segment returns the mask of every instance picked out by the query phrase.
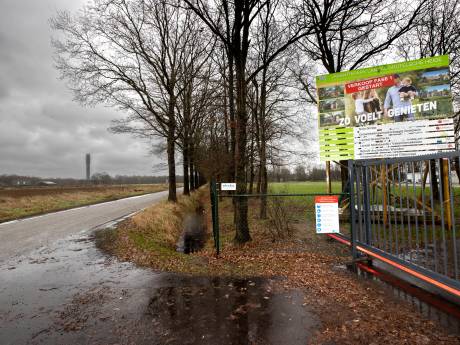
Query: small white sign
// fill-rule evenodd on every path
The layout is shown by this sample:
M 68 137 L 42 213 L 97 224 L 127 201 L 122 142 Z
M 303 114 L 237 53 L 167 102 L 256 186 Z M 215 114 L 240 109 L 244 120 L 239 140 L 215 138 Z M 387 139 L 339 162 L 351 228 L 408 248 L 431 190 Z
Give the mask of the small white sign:
M 230 191 L 236 191 L 236 183 L 221 183 L 220 186 L 221 186 L 221 190 Z
M 316 196 L 315 199 L 316 228 L 316 233 L 320 234 L 331 233 L 339 233 L 339 223 L 338 200 L 338 196 Z

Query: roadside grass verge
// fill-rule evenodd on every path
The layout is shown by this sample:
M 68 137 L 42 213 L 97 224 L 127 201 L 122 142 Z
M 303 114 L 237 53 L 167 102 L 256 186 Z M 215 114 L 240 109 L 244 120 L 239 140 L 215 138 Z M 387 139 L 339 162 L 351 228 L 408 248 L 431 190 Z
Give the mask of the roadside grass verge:
M 307 242 L 311 243 L 310 250 L 319 254 L 319 247 L 329 244 L 325 238 L 317 236 L 314 232 L 313 197 L 290 197 L 279 199 L 289 211 L 289 222 L 292 223 L 293 233 L 273 235 L 271 218 L 261 220 L 258 213 L 260 200 L 249 198 L 249 225 L 253 241 L 242 245 L 234 243 L 233 206 L 230 198 L 222 198 L 219 203 L 220 241 L 223 255 L 216 260 L 213 238 L 211 234 L 212 230 L 209 188 L 204 187 L 189 196 L 180 196 L 176 204 L 165 201 L 154 205 L 120 224 L 115 231 L 115 245 L 113 245 L 113 237 L 102 246 L 123 260 L 132 261 L 142 266 L 148 266 L 158 270 L 203 275 L 249 277 L 259 275 L 272 276 L 275 272 L 269 268 L 271 261 L 261 260 L 264 255 L 273 255 L 273 251 L 282 252 L 296 244 Z M 207 220 L 207 240 L 202 251 L 189 255 L 177 252 L 176 244 L 182 232 L 182 220 L 186 213 L 191 212 L 200 204 L 205 207 Z M 298 183 L 273 183 L 268 187 L 271 193 L 325 193 L 326 186 L 324 182 L 302 182 Z M 335 260 L 336 255 L 349 257 L 346 248 L 336 245 L 325 261 Z M 332 187 L 336 190 L 340 190 L 340 183 L 334 182 Z M 258 259 L 243 260 L 257 254 Z
M 208 273 L 206 269 L 207 266 L 202 258 L 196 255 L 188 255 L 176 251 L 176 244 L 182 232 L 182 224 L 184 216 L 188 213 L 193 213 L 198 205 L 206 206 L 209 201 L 209 192 L 208 188 L 203 188 L 187 196 L 179 195 L 177 204 L 166 201 L 155 204 L 122 223 L 114 230 L 100 231 L 96 236 L 100 238 L 98 245 L 123 260 L 132 261 L 139 265 L 152 267 L 157 270 L 187 273 L 204 274 Z M 209 211 L 205 213 L 209 223 L 210 221 Z
M 24 188 L 0 190 L 0 222 L 2 222 L 66 209 L 120 199 L 126 197 L 135 196 L 162 191 L 168 188 L 166 184 L 145 184 L 141 185 L 106 186 L 82 187 L 80 191 L 78 188 L 62 188 L 62 193 L 59 188 L 49 188 L 44 190 L 45 194 L 41 194 L 40 188 L 28 189 Z

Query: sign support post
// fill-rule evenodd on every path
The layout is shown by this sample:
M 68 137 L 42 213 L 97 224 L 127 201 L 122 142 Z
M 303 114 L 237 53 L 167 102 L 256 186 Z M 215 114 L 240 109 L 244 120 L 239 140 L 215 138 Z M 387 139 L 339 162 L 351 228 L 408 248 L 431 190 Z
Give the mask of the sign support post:
M 352 256 L 353 260 L 357 259 L 356 240 L 356 221 L 355 198 L 355 179 L 354 174 L 353 161 L 349 159 L 348 164 L 348 175 L 349 181 L 350 203 L 350 217 L 351 223 L 350 228 L 351 236 L 351 246 Z
M 220 236 L 219 225 L 218 202 L 218 197 L 217 184 L 214 178 L 211 181 L 211 202 L 212 218 L 212 222 L 215 250 L 216 248 L 216 256 L 219 256 L 220 252 Z
M 386 164 L 382 164 L 381 175 L 381 182 L 382 186 L 381 187 L 383 195 L 383 222 L 385 227 L 387 226 L 388 216 L 388 206 L 387 185 L 387 169 Z
M 450 169 L 448 160 L 446 159 L 442 159 L 442 178 L 443 198 L 443 202 L 445 206 L 447 228 L 450 230 L 452 229 L 452 221 L 451 206 L 450 202 L 451 198 L 450 199 L 449 177 L 449 169 Z

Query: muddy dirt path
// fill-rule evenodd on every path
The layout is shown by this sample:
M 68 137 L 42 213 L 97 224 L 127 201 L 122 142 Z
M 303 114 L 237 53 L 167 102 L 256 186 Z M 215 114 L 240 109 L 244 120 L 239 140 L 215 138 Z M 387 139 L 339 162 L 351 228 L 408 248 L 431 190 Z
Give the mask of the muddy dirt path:
M 274 292 L 274 281 L 257 279 L 238 280 L 202 277 L 195 278 L 137 268 L 131 264 L 120 262 L 96 248 L 93 232 L 86 231 L 0 264 L 0 344 L 246 344 L 305 344 L 319 326 L 319 320 L 304 303 L 304 297 L 300 291 Z

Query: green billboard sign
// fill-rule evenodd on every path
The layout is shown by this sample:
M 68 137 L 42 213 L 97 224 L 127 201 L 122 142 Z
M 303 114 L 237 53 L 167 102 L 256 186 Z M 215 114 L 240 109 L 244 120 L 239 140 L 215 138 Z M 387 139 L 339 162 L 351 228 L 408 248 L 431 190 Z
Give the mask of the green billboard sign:
M 318 100 L 318 116 L 320 155 L 321 161 L 352 159 L 361 159 L 409 156 L 454 150 L 453 110 L 449 74 L 449 57 L 445 55 L 440 56 L 337 73 L 317 76 L 316 81 Z

